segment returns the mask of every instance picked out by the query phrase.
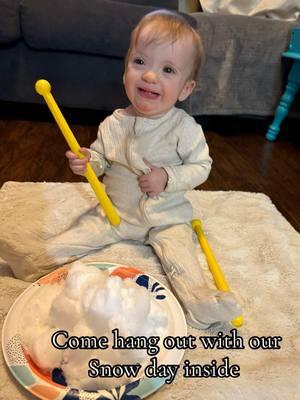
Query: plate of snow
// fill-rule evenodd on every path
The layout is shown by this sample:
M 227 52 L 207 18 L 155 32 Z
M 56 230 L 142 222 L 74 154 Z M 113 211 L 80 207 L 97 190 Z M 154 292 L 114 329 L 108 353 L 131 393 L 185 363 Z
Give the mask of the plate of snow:
M 173 381 L 184 353 L 183 349 L 166 349 L 164 338 L 188 335 L 186 321 L 180 305 L 172 293 L 160 282 L 136 268 L 114 263 L 95 262 L 86 264 L 78 261 L 70 265 L 62 267 L 41 278 L 30 286 L 17 298 L 6 317 L 2 332 L 2 349 L 7 366 L 19 383 L 38 398 L 46 400 L 90 400 L 127 399 L 136 400 L 143 399 L 157 390 L 163 385 Z

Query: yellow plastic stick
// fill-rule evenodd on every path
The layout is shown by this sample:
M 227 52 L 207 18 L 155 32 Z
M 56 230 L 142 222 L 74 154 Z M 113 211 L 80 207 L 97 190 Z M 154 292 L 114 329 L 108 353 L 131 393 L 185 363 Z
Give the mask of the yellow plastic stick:
M 43 79 L 36 82 L 35 87 L 37 93 L 44 97 L 44 99 L 48 106 L 53 116 L 73 153 L 74 153 L 81 158 L 84 158 L 84 155 L 79 151 L 80 147 L 78 143 L 66 121 L 53 97 L 51 93 L 51 86 L 49 82 Z M 86 171 L 84 175 L 90 184 L 96 195 L 109 221 L 113 225 L 120 225 L 120 218 L 113 206 L 105 191 L 103 186 L 97 177 L 90 164 L 87 163 Z
M 230 291 L 229 286 L 221 269 L 213 253 L 205 236 L 204 232 L 202 228 L 201 221 L 198 219 L 194 219 L 190 222 L 192 223 L 192 227 L 196 234 L 201 247 L 206 257 L 207 263 L 208 265 L 216 285 L 217 289 L 221 291 Z M 243 316 L 237 316 L 231 323 L 233 326 L 238 327 L 242 326 L 244 322 Z

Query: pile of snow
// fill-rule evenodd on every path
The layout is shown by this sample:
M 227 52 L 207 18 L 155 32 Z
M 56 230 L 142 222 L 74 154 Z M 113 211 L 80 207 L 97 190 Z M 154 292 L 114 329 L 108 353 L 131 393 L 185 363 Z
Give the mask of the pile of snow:
M 125 384 L 133 380 L 125 376 L 117 378 L 98 377 L 94 378 L 88 376 L 89 364 L 90 359 L 100 359 L 102 364 L 114 365 L 119 364 L 134 364 L 138 363 L 142 365 L 141 372 L 149 360 L 149 353 L 145 350 L 130 349 L 116 350 L 112 349 L 112 331 L 117 328 L 120 335 L 124 337 L 154 336 L 165 337 L 168 321 L 166 313 L 146 288 L 138 285 L 131 279 L 122 279 L 116 276 L 109 276 L 108 272 L 100 270 L 93 266 L 87 266 L 78 261 L 71 266 L 66 280 L 59 283 L 43 285 L 36 291 L 26 308 L 21 324 L 22 339 L 32 358 L 39 367 L 46 371 L 50 371 L 56 368 L 61 368 L 69 386 L 88 390 L 103 389 Z M 58 349 L 50 342 L 53 334 L 61 330 L 66 331 L 69 338 L 73 336 L 79 337 L 108 337 L 108 349 Z M 62 347 L 66 342 L 66 336 L 58 335 L 57 341 Z

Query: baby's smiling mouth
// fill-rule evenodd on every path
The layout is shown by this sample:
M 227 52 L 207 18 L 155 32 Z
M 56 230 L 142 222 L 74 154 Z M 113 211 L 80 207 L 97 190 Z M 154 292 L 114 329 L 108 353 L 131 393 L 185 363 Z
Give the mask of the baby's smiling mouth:
M 139 87 L 138 90 L 139 93 L 142 97 L 150 99 L 155 99 L 160 96 L 160 94 L 156 92 L 152 91 Z

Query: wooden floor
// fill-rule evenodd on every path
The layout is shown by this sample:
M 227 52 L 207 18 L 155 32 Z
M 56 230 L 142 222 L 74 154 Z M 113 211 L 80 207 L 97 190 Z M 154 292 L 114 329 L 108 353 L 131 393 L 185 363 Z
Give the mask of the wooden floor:
M 205 190 L 237 190 L 264 193 L 270 197 L 278 209 L 300 233 L 300 119 L 289 119 L 283 124 L 281 134 L 278 140 L 272 144 L 263 138 L 270 120 L 263 120 L 227 117 L 210 117 L 201 119 L 214 163 L 211 174 L 207 182 L 200 187 Z M 0 116 L 0 186 L 7 181 L 46 181 L 51 182 L 80 181 L 85 179 L 73 175 L 69 169 L 64 155 L 67 145 L 47 110 L 37 107 L 33 113 L 2 112 Z M 79 143 L 83 146 L 87 146 L 96 138 L 97 124 L 106 116 L 93 113 L 77 112 L 65 110 L 65 115 Z

